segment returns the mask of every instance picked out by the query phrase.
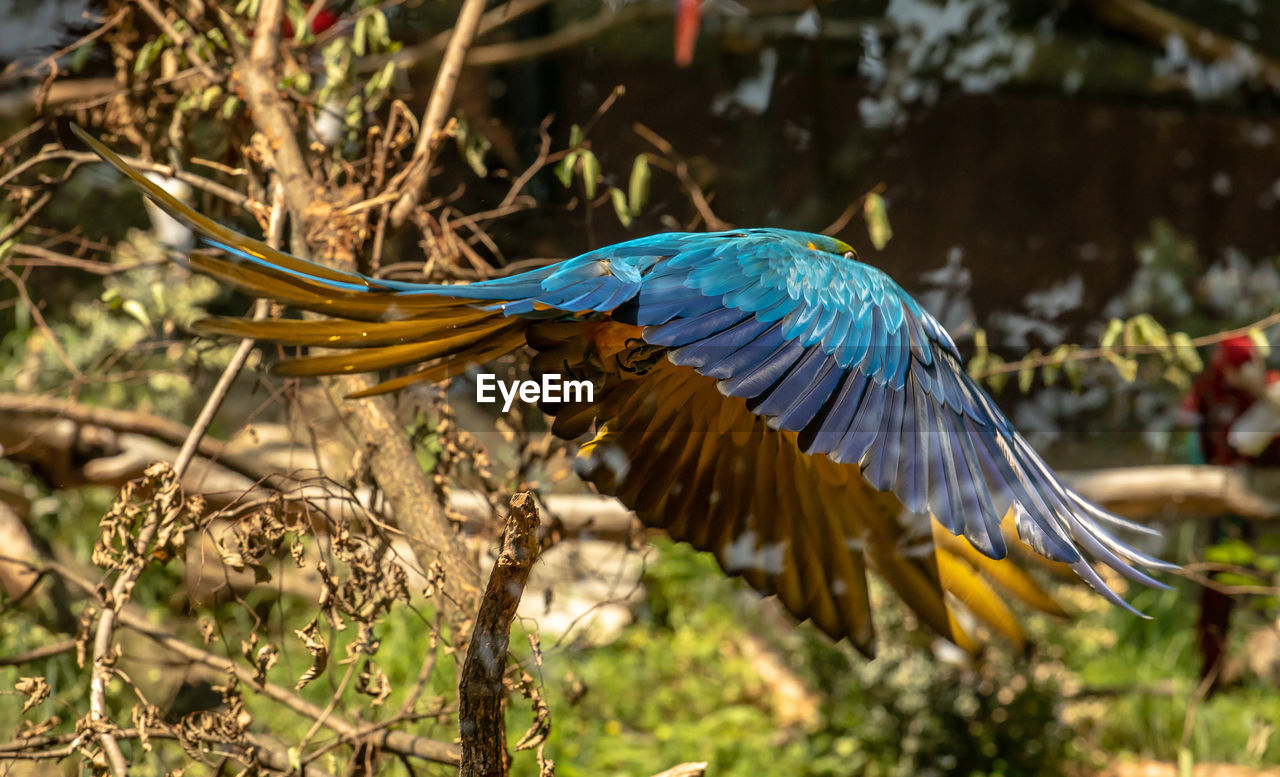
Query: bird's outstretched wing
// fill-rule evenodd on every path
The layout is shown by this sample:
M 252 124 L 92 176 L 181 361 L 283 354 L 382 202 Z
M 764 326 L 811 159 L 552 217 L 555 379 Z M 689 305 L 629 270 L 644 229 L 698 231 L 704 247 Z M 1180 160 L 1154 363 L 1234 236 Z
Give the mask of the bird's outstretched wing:
M 719 233 L 658 235 L 604 248 L 561 263 L 543 282 L 539 295 L 496 306 L 513 315 L 544 306 L 577 313 L 594 309 L 620 323 L 641 327 L 644 343 L 667 348 L 670 361 L 716 381 L 721 395 L 740 399 L 771 428 L 796 433 L 795 444 L 803 453 L 857 469 L 874 488 L 894 493 L 911 512 L 929 512 L 951 533 L 965 536 L 983 555 L 1000 560 L 1008 550 L 1000 528 L 1005 513 L 1012 509 L 1019 538 L 1046 558 L 1068 564 L 1088 583 L 1115 603 L 1128 608 L 1088 563 L 1094 559 L 1143 584 L 1161 586 L 1141 569 L 1177 569 L 1116 539 L 1110 529 L 1152 532 L 1102 509 L 1077 494 L 1054 473 L 963 368 L 954 343 L 938 322 L 886 274 L 853 258 L 844 245 L 825 237 L 772 229 L 750 229 Z
M 1095 559 L 1142 583 L 1161 585 L 1139 569 L 1175 569 L 1115 539 L 1111 528 L 1148 532 L 1089 503 L 1057 477 L 966 372 L 947 332 L 888 276 L 854 258 L 846 245 L 822 236 L 773 229 L 661 234 L 610 246 L 527 273 L 472 284 L 442 285 L 385 281 L 336 270 L 285 254 L 202 217 L 133 170 L 96 140 L 79 135 L 169 212 L 203 233 L 224 254 L 191 256 L 191 265 L 249 293 L 330 315 L 331 320 L 275 321 L 210 320 L 202 331 L 349 350 L 283 362 L 277 369 L 293 376 L 345 373 L 420 365 L 418 371 L 383 383 L 373 391 L 393 390 L 416 380 L 436 380 L 529 343 L 540 352 L 535 368 L 593 370 L 602 392 L 591 405 L 550 407 L 560 436 L 597 435 L 586 451 L 597 458 L 590 477 L 606 492 L 619 495 L 647 523 L 716 553 L 722 564 L 763 591 L 776 592 L 791 611 L 869 650 L 871 634 L 863 565 L 876 569 L 936 631 L 959 640 L 946 591 L 994 627 L 1017 636 L 988 581 L 1045 610 L 1057 609 L 1025 576 L 1004 572 L 1010 522 L 1027 547 L 1067 566 L 1112 601 L 1128 608 L 1088 563 Z M 944 535 L 904 525 L 899 499 L 909 513 L 934 516 Z

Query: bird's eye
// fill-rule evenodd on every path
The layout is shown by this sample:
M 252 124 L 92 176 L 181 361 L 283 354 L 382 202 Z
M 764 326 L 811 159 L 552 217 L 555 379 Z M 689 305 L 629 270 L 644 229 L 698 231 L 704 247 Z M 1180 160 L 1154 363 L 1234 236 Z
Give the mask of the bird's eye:
M 843 258 L 855 261 L 859 259 L 857 252 L 853 250 L 849 250 L 843 254 Z

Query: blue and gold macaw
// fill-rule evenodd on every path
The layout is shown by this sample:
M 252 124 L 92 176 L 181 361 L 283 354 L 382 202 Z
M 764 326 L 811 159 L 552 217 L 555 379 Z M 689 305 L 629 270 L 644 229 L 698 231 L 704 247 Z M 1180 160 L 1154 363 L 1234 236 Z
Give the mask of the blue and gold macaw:
M 779 598 L 792 614 L 870 654 L 874 640 L 866 571 L 874 571 L 936 632 L 972 649 L 965 612 L 1021 644 L 1024 635 L 998 590 L 1048 612 L 1063 612 L 1008 556 L 1039 555 L 1074 572 L 1114 603 L 1129 608 L 1090 565 L 1094 560 L 1146 585 L 1161 586 L 1143 571 L 1177 569 L 1116 539 L 1111 530 L 1150 531 L 1096 507 L 1065 485 L 964 370 L 955 343 L 939 323 L 885 273 L 859 261 L 850 246 L 829 237 L 779 229 L 658 234 L 607 247 L 518 275 L 455 286 L 398 282 L 344 272 L 286 254 L 201 216 L 135 171 L 82 131 L 79 136 L 169 212 L 198 230 L 221 253 L 190 255 L 190 266 L 248 293 L 328 316 L 327 320 L 205 320 L 199 332 L 339 350 L 280 362 L 275 371 L 295 377 L 414 368 L 361 394 L 389 392 L 419 381 L 437 381 L 519 349 L 532 348 L 534 374 L 563 373 L 594 383 L 594 402 L 544 404 L 556 436 L 581 440 L 587 478 L 603 493 L 615 495 L 643 521 L 716 556 L 724 570 Z

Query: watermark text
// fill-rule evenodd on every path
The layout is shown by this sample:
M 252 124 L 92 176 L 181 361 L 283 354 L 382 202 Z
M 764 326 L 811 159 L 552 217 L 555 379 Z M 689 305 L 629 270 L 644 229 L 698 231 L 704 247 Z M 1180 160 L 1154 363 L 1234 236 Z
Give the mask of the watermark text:
M 516 399 L 531 405 L 541 401 L 556 402 L 590 403 L 594 401 L 593 383 L 583 380 L 564 380 L 561 375 L 552 373 L 542 375 L 540 380 L 525 380 L 505 381 L 490 373 L 479 373 L 476 378 L 476 402 L 480 404 L 497 404 L 501 398 L 503 412 L 509 411 Z

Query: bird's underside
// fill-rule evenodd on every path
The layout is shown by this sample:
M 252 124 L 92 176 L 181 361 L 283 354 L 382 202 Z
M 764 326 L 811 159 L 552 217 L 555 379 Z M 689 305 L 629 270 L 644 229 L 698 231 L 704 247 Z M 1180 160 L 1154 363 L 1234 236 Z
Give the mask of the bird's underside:
M 667 359 L 667 349 L 647 344 L 639 327 L 601 321 L 585 329 L 571 323 L 552 322 L 532 326 L 527 339 L 537 353 L 531 364 L 534 374 L 557 372 L 593 382 L 595 402 L 544 406 L 557 437 L 589 440 L 581 446 L 582 474 L 603 493 L 618 497 L 643 523 L 715 555 L 724 571 L 741 577 L 760 593 L 775 594 L 793 616 L 809 620 L 835 640 L 844 637 L 869 656 L 875 648 L 866 571 L 874 571 L 933 630 L 971 651 L 977 645 L 961 624 L 968 613 L 1021 646 L 1025 634 L 995 587 L 1043 611 L 1065 616 L 1060 606 L 1011 560 L 996 562 L 977 552 L 964 540 L 935 530 L 927 516 L 907 516 L 895 495 L 871 488 L 856 468 L 800 452 L 796 432 L 774 430 L 741 399 L 721 396 L 714 382 Z
M 197 327 L 203 333 L 258 338 L 288 345 L 335 349 L 280 363 L 276 371 L 293 377 L 408 369 L 364 394 L 392 391 L 417 381 L 439 381 L 509 353 L 530 348 L 534 374 L 554 373 L 594 383 L 594 402 L 544 406 L 559 437 L 580 441 L 585 475 L 603 493 L 615 495 L 645 523 L 715 555 L 724 569 L 780 600 L 792 614 L 870 654 L 874 637 L 865 571 L 872 570 L 933 630 L 968 649 L 975 645 L 966 625 L 976 619 L 1019 644 L 1024 635 L 1000 593 L 1050 613 L 1063 612 L 1017 563 L 1047 557 L 1125 607 L 1090 565 L 1089 556 L 1136 580 L 1157 585 L 1137 567 L 1172 568 L 1112 538 L 1107 527 L 1137 528 L 1080 498 L 1056 477 L 964 370 L 946 331 L 884 274 L 840 253 L 848 247 L 820 236 L 771 230 L 642 238 L 509 278 L 454 286 L 379 281 L 289 256 L 203 217 L 143 177 L 94 139 L 80 135 L 170 213 L 200 231 L 221 253 L 191 255 L 190 266 L 250 294 L 329 316 L 328 320 L 207 320 Z

